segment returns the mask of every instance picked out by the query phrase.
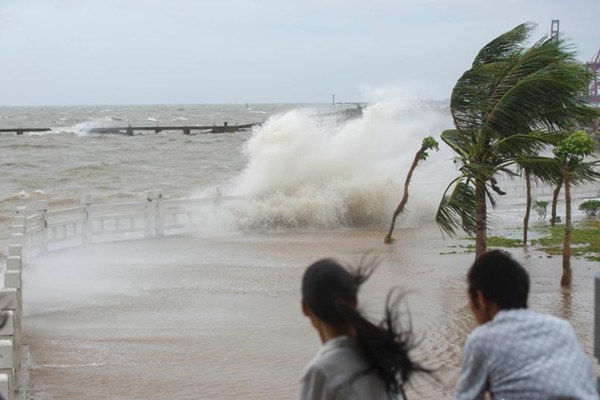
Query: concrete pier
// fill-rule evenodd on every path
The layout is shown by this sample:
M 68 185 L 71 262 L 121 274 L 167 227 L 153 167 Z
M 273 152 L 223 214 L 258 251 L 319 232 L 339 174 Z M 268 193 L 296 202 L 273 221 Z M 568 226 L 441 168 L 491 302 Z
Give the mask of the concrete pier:
M 201 126 L 138 126 L 116 127 L 110 127 L 92 128 L 88 131 L 91 133 L 115 133 L 120 134 L 133 135 L 137 132 L 150 131 L 156 133 L 164 131 L 175 130 L 181 131 L 186 135 L 209 133 L 229 133 L 248 130 L 260 123 L 252 123 L 240 125 L 230 125 L 225 121 L 223 125 Z
M 133 135 L 137 132 L 148 131 L 159 133 L 163 131 L 174 130 L 179 130 L 188 135 L 203 133 L 230 133 L 248 130 L 261 123 L 251 123 L 239 125 L 230 125 L 227 121 L 222 125 L 217 125 L 199 126 L 195 125 L 185 126 L 137 126 L 109 127 L 105 127 L 89 128 L 88 133 L 109 133 L 116 134 Z M 51 131 L 51 128 L 0 128 L 0 133 L 9 133 L 13 132 L 18 135 L 22 135 L 26 132 L 44 132 Z
M 49 128 L 0 128 L 0 133 L 15 132 L 17 135 L 21 135 L 25 132 L 42 132 L 51 131 L 51 129 Z

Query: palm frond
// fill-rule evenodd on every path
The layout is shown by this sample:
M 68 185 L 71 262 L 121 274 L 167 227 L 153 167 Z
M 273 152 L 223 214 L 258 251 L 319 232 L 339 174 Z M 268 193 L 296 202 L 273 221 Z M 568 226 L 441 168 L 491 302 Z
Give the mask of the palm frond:
M 450 101 L 451 112 L 456 128 L 460 131 L 466 133 L 477 131 L 485 122 L 485 116 L 490 111 L 489 100 L 504 73 L 518 58 L 523 43 L 528 37 L 534 25 L 526 22 L 501 35 L 483 47 L 475 58 L 471 68 L 463 73 L 453 89 Z
M 490 204 L 495 210 L 497 203 L 493 194 L 489 189 L 489 187 L 491 187 L 493 191 L 498 193 L 499 194 L 504 195 L 505 193 L 501 191 L 501 190 L 495 183 L 493 184 L 490 183 L 490 186 L 486 185 L 485 190 L 486 198 L 490 203 Z
M 451 130 L 446 130 L 441 133 L 440 138 L 455 152 L 459 155 L 459 157 L 464 159 L 468 158 L 470 150 L 468 146 L 469 146 L 469 140 L 462 135 L 460 135 L 458 131 L 454 129 L 449 129 Z
M 520 167 L 528 170 L 534 179 L 545 184 L 554 186 L 561 182 L 562 178 L 561 166 L 559 162 L 556 158 L 536 156 L 537 157 L 530 157 L 518 159 L 517 164 Z
M 502 138 L 489 146 L 485 153 L 485 159 L 492 156 L 492 155 L 497 158 L 525 158 L 535 155 L 549 144 L 555 142 L 554 138 L 550 135 L 541 133 L 532 133 L 534 132 L 526 134 L 516 134 Z
M 492 163 L 482 163 L 470 162 L 463 166 L 461 170 L 467 175 L 473 178 L 477 177 L 485 181 L 489 181 L 493 178 L 497 171 L 496 166 Z
M 524 23 L 497 37 L 482 48 L 474 59 L 473 66 L 477 66 L 490 63 L 495 63 L 503 60 L 514 52 L 514 51 L 519 49 L 523 42 L 527 40 L 535 25 L 531 23 Z
M 549 131 L 563 129 L 572 125 L 574 121 L 585 122 L 590 116 L 589 108 L 584 96 L 586 94 L 593 75 L 586 67 L 576 61 L 574 52 L 566 41 L 561 38 L 548 40 L 544 38 L 528 49 L 511 64 L 498 82 L 490 99 L 490 107 L 488 116 L 484 122 L 485 127 L 501 134 L 508 135 L 521 132 L 515 132 L 515 128 L 522 130 L 530 130 L 543 125 Z
M 585 184 L 592 183 L 600 180 L 600 160 L 589 162 L 581 162 L 577 163 L 571 167 L 570 176 L 570 180 L 573 186 L 581 186 Z
M 462 176 L 453 181 L 447 188 L 443 195 L 436 214 L 436 222 L 442 231 L 451 236 L 456 236 L 456 230 L 460 227 L 468 234 L 472 236 L 475 232 L 475 193 L 474 189 L 469 183 L 469 181 L 463 182 L 464 177 Z M 449 195 L 446 194 L 448 190 L 454 184 L 453 192 Z

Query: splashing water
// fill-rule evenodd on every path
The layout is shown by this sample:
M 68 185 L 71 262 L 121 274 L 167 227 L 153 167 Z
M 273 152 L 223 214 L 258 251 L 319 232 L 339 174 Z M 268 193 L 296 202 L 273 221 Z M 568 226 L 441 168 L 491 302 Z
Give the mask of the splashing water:
M 338 124 L 334 117 L 318 117 L 313 110 L 294 110 L 271 118 L 260 128 L 256 130 L 245 146 L 249 164 L 231 187 L 230 194 L 252 199 L 239 221 L 244 228 L 371 226 L 388 222 L 392 212 L 400 198 L 405 177 L 423 138 L 430 135 L 435 137 L 450 124 L 447 113 L 422 104 L 414 105 L 397 102 L 382 102 L 367 107 L 361 118 Z M 415 172 L 410 189 L 411 196 L 407 208 L 411 216 L 403 219 L 406 224 L 417 223 L 420 219 L 433 213 L 442 192 L 454 172 L 450 158 L 450 152 L 442 146 L 442 151 L 429 157 Z

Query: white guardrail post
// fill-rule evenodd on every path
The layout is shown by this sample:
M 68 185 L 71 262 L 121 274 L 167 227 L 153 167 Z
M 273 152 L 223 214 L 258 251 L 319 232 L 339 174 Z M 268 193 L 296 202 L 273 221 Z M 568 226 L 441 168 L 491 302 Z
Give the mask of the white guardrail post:
M 163 193 L 162 195 L 162 190 L 158 189 L 154 191 L 154 198 L 156 206 L 155 237 L 159 237 L 159 238 L 164 236 L 164 211 L 163 209 L 164 205 L 162 201 Z
M 83 244 L 87 244 L 91 243 L 92 239 L 92 223 L 90 206 L 91 204 L 91 196 L 87 195 L 82 196 L 80 201 L 83 207 L 82 216 L 82 240 Z
M 4 288 L 0 288 L 0 308 L 6 319 L 5 323 L 0 330 L 0 393 L 7 400 L 12 400 L 18 398 L 20 369 L 21 369 L 21 331 L 22 309 L 22 279 L 21 275 L 23 247 L 27 230 L 26 209 L 20 207 L 14 219 L 4 274 Z
M 596 358 L 600 363 L 600 273 L 598 273 L 595 278 L 595 291 L 594 324 L 594 339 L 595 337 L 594 346 L 594 353 Z M 600 394 L 600 376 L 597 381 L 597 389 Z
M 13 226 L 11 232 L 10 240 L 10 244 L 17 244 L 24 245 L 26 241 L 25 233 L 26 227 L 26 217 L 27 209 L 23 206 L 19 206 L 16 210 L 16 214 L 13 220 Z M 18 232 L 19 226 L 23 226 L 23 230 L 19 231 Z
M 154 199 L 154 195 L 153 191 L 146 191 L 146 200 L 147 200 L 145 208 L 145 238 L 150 238 L 154 237 L 155 208 L 155 206 L 153 203 Z
M 44 200 L 40 200 L 38 204 L 38 210 L 41 215 L 40 219 L 41 229 L 40 233 L 41 239 L 41 243 L 39 243 L 41 253 L 47 252 L 48 248 L 48 210 L 49 206 L 48 201 Z

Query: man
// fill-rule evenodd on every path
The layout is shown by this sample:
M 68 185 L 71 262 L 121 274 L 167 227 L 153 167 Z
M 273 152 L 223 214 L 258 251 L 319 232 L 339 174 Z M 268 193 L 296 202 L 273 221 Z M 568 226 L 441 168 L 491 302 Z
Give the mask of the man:
M 465 347 L 461 373 L 457 385 L 455 399 L 460 400 L 472 400 L 483 399 L 486 391 L 496 400 L 545 400 L 554 399 L 599 400 L 590 361 L 578 343 L 574 331 L 568 322 L 555 317 L 538 313 L 527 308 L 527 301 L 530 283 L 528 275 L 524 268 L 506 253 L 496 250 L 485 253 L 476 259 L 467 275 L 469 303 L 472 312 L 480 326 L 469 335 Z

